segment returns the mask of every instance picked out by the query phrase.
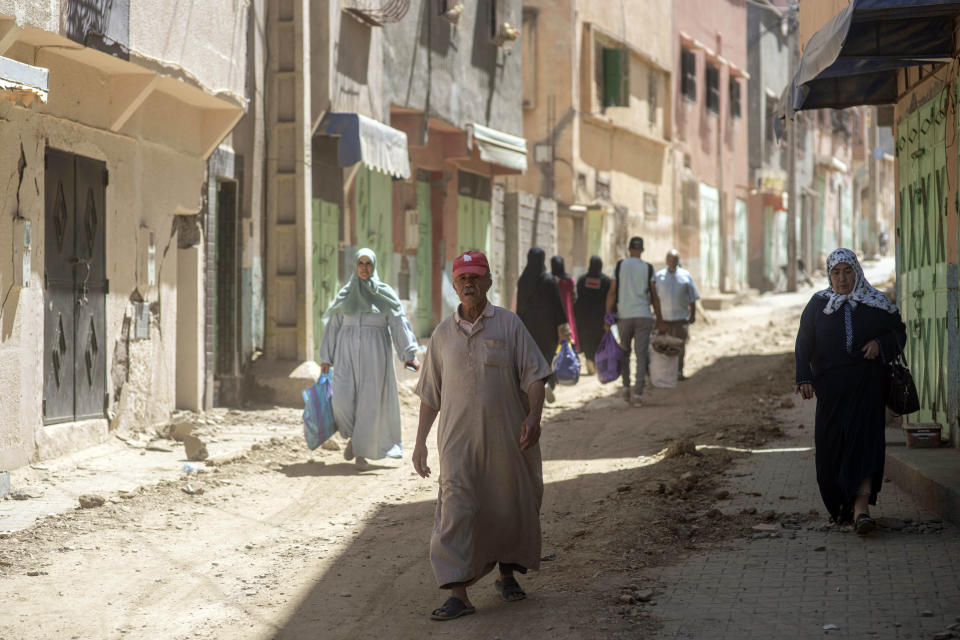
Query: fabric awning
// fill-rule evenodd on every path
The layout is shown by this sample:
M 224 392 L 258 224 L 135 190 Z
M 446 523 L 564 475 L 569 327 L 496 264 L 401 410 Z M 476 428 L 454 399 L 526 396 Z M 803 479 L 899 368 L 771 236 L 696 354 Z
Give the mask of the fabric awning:
M 844 9 L 812 36 L 805 49 L 798 71 L 781 98 L 782 116 L 791 117 L 794 111 L 821 108 L 843 108 L 859 105 L 881 105 L 894 103 L 897 98 L 897 71 L 906 67 L 951 61 L 953 54 L 953 17 L 960 12 L 960 0 L 852 0 Z
M 524 138 L 505 133 L 479 124 L 474 123 L 470 125 L 473 141 L 476 145 L 481 159 L 486 162 L 525 173 L 527 166 L 527 151 L 526 142 Z
M 366 116 L 354 113 L 334 113 L 325 114 L 314 135 L 327 135 L 339 137 L 338 148 L 338 164 L 343 167 L 350 167 L 359 161 L 371 168 L 393 176 L 406 179 L 411 176 L 407 139 L 405 133 Z
M 0 56 L 0 98 L 28 106 L 35 100 L 46 103 L 48 95 L 49 69 L 30 65 L 8 58 Z

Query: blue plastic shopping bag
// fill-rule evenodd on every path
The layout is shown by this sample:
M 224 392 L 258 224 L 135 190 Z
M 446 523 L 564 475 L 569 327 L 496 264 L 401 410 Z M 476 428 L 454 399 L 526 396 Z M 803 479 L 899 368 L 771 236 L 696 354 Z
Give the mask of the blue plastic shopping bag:
M 332 406 L 332 376 L 328 373 L 323 373 L 313 386 L 301 392 L 306 406 L 302 415 L 304 423 L 304 435 L 309 449 L 313 450 L 333 435 L 336 430 Z
M 556 356 L 553 361 L 553 366 L 557 382 L 561 385 L 574 385 L 578 382 L 580 375 L 580 362 L 578 357 L 571 345 L 570 341 L 564 340 L 560 345 Z

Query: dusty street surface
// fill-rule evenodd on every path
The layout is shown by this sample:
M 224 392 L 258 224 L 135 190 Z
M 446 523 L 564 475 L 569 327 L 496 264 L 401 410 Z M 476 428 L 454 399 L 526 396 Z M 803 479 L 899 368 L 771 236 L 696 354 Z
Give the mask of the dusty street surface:
M 101 507 L 56 514 L 0 540 L 0 589 L 6 595 L 0 629 L 2 640 L 34 638 L 504 638 L 650 638 L 662 628 L 655 603 L 664 586 L 646 577 L 649 571 L 751 535 L 765 513 L 731 507 L 721 492 L 722 472 L 732 469 L 741 452 L 783 435 L 779 421 L 790 412 L 783 395 L 792 389 L 792 345 L 801 306 L 810 293 L 766 297 L 727 311 L 707 313 L 693 328 L 686 369 L 691 378 L 676 389 L 648 389 L 643 407 L 630 408 L 618 394 L 618 383 L 602 386 L 592 376 L 558 392 L 558 401 L 546 411 L 542 440 L 545 480 L 542 570 L 520 578 L 530 597 L 521 603 L 501 603 L 489 575 L 470 591 L 478 614 L 448 623 L 431 622 L 426 615 L 447 597 L 435 587 L 427 555 L 437 482 L 416 477 L 408 460 L 379 462 L 361 474 L 336 451 L 307 451 L 300 436 L 282 435 L 233 462 L 211 467 L 109 500 Z M 416 427 L 416 402 L 409 381 L 400 387 L 404 410 L 404 444 L 411 449 Z M 268 412 L 290 432 L 299 420 L 299 411 Z M 712 445 L 694 454 L 672 444 L 686 438 Z

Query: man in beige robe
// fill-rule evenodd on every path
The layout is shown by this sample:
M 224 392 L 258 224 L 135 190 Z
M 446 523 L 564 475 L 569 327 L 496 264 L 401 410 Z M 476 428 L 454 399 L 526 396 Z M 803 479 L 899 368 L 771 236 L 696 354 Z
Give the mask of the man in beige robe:
M 445 604 L 430 615 L 434 620 L 448 620 L 475 612 L 465 590 L 499 564 L 499 579 L 494 583 L 505 601 L 521 600 L 526 596 L 513 574 L 539 568 L 541 545 L 539 514 L 543 489 L 539 440 L 545 381 L 553 373 L 524 324 L 514 313 L 489 303 L 486 296 L 492 282 L 486 257 L 480 252 L 466 252 L 453 263 L 453 284 L 461 303 L 455 313 L 440 323 L 433 333 L 416 394 L 421 398 L 419 428 L 411 462 L 420 476 L 428 478 L 426 439 L 439 412 L 438 442 L 440 471 L 438 500 L 430 548 L 431 562 L 439 587 L 453 592 Z

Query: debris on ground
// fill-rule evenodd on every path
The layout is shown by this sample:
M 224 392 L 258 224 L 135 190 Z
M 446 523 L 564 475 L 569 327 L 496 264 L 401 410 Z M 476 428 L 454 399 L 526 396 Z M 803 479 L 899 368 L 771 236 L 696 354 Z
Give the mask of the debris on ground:
M 180 489 L 185 493 L 189 495 L 200 495 L 204 493 L 204 489 L 201 487 L 194 487 L 190 484 L 187 484 Z
M 170 432 L 170 437 L 175 440 L 181 442 L 185 439 L 186 436 L 192 435 L 195 426 L 192 421 L 181 421 L 172 425 Z
M 189 461 L 202 461 L 209 457 L 209 454 L 205 444 L 198 437 L 191 435 L 186 435 L 183 439 L 186 457 Z
M 86 509 L 94 508 L 102 506 L 105 504 L 105 498 L 99 495 L 93 494 L 85 494 L 80 496 L 79 497 L 79 504 L 81 508 Z
M 673 458 L 686 455 L 699 456 L 702 454 L 697 451 L 695 443 L 692 439 L 682 439 L 671 443 L 667 447 L 664 453 L 664 458 Z

